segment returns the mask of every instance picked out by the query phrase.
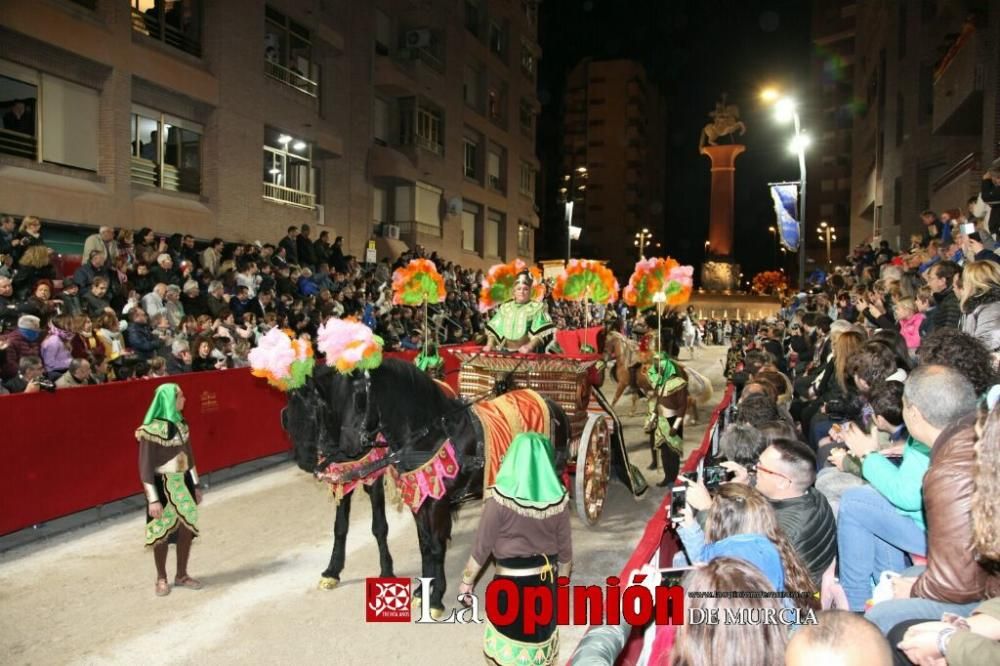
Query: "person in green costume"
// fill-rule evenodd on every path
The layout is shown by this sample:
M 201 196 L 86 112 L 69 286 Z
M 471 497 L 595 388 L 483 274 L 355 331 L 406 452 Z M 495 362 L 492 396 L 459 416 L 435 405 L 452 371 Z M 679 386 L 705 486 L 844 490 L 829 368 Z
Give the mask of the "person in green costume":
M 188 426 L 182 414 L 186 397 L 176 383 L 166 383 L 158 386 L 143 421 L 135 433 L 139 448 L 138 464 L 140 475 L 147 501 L 147 515 L 145 545 L 153 549 L 157 575 L 155 590 L 157 596 L 166 596 L 172 590 L 167 578 L 166 565 L 169 543 L 175 543 L 177 547 L 177 565 L 174 586 L 201 590 L 202 583 L 188 575 L 187 566 L 193 538 L 198 535 L 198 505 L 202 497 L 192 449 L 190 445 Z
M 492 555 L 496 563 L 495 577 L 511 580 L 519 589 L 518 599 L 511 599 L 502 591 L 498 596 L 498 609 L 504 614 L 510 605 L 524 599 L 526 588 L 546 587 L 556 604 L 556 576 L 569 576 L 572 563 L 572 546 L 568 495 L 555 469 L 554 450 L 548 438 L 536 432 L 519 433 L 513 440 L 498 471 L 495 484 L 488 491 L 472 551 L 463 573 L 458 600 L 464 601 L 473 590 L 476 579 L 487 559 Z M 521 603 L 516 620 L 508 626 L 498 627 L 485 620 L 484 649 L 487 664 L 506 666 L 536 665 L 545 666 L 556 663 L 559 651 L 559 636 L 554 613 L 550 622 L 528 633 L 523 625 L 525 607 Z
M 647 401 L 647 420 L 643 431 L 651 436 L 651 443 L 654 455 L 654 469 L 656 452 L 659 451 L 665 477 L 656 486 L 665 487 L 673 484 L 679 470 L 681 457 L 683 450 L 683 438 L 681 433 L 684 411 L 687 405 L 687 392 L 680 392 L 687 387 L 687 380 L 667 354 L 661 352 L 654 356 L 653 362 L 647 370 L 647 378 L 653 390 Z
M 487 340 L 484 351 L 502 350 L 526 353 L 543 351 L 546 341 L 553 338 L 555 327 L 544 303 L 530 300 L 534 280 L 528 271 L 524 271 L 516 277 L 513 291 L 514 299 L 501 305 L 486 326 Z

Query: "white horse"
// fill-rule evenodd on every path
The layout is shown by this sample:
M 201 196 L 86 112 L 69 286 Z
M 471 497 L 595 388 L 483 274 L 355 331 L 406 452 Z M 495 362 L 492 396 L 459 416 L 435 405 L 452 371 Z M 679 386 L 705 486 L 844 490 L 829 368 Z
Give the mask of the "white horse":
M 694 349 L 696 345 L 699 345 L 699 331 L 689 317 L 684 317 L 682 323 L 683 329 L 682 333 L 683 345 L 688 348 L 692 358 L 694 357 Z

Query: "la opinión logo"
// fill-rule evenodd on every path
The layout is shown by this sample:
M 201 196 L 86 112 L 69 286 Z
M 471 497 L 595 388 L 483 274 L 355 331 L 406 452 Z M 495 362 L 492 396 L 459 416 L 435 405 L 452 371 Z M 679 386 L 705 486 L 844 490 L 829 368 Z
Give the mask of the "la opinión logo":
M 411 622 L 411 582 L 409 578 L 366 578 L 366 622 Z
M 556 592 L 547 587 L 520 588 L 511 580 L 502 578 L 491 581 L 486 587 L 484 612 L 494 626 L 507 627 L 520 620 L 521 628 L 525 633 L 533 633 L 537 627 L 549 625 L 554 619 L 558 625 L 617 625 L 623 620 L 636 627 L 653 622 L 659 625 L 684 623 L 685 593 L 681 586 L 656 586 L 655 591 L 638 584 L 621 587 L 618 576 L 607 577 L 604 585 L 570 586 L 568 577 L 559 576 L 556 581 Z M 370 622 L 407 622 L 411 620 L 411 592 L 409 578 L 368 578 L 366 582 L 366 619 Z M 467 596 L 468 605 L 455 608 L 447 617 L 433 619 L 430 605 L 432 578 L 418 578 L 420 605 L 414 621 L 419 624 L 442 623 L 483 623 L 477 595 Z M 506 597 L 505 611 L 501 611 L 500 596 Z M 635 582 L 642 582 L 641 575 Z

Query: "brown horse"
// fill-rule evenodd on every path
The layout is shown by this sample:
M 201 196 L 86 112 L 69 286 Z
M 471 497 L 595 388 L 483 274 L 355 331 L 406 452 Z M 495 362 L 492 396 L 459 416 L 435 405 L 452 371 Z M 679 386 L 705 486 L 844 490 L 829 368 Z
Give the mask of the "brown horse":
M 648 359 L 642 359 L 637 345 L 619 332 L 612 330 L 607 335 L 604 347 L 604 356 L 607 361 L 614 361 L 613 378 L 616 383 L 616 389 L 610 405 L 613 409 L 632 381 L 630 367 L 639 364 L 636 373 L 636 384 L 643 395 L 649 397 L 652 392 L 646 373 L 649 365 Z M 699 402 L 689 396 L 685 414 L 691 417 L 691 423 L 697 423 L 697 410 Z M 639 395 L 633 392 L 630 416 L 635 416 Z M 709 388 L 708 397 L 711 397 L 711 384 Z M 682 373 L 687 377 L 686 371 L 682 369 Z M 680 368 L 680 364 L 675 361 L 675 365 Z

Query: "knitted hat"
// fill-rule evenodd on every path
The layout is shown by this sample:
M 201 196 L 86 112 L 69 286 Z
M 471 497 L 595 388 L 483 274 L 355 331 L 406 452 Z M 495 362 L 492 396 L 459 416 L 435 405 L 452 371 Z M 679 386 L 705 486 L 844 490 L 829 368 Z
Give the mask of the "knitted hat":
M 40 320 L 37 316 L 29 315 L 22 315 L 17 322 L 17 327 L 21 329 L 40 331 Z

